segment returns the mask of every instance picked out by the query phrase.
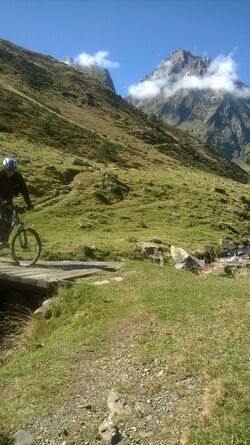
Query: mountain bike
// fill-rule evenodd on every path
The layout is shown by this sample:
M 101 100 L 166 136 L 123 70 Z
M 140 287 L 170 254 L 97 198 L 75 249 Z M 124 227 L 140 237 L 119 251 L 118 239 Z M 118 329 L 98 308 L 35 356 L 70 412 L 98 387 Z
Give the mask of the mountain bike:
M 10 243 L 11 251 L 11 255 L 15 264 L 20 266 L 27 267 L 31 266 L 35 264 L 39 258 L 41 253 L 41 242 L 40 238 L 38 234 L 34 229 L 29 227 L 25 227 L 19 215 L 23 213 L 27 210 L 21 207 L 16 206 L 12 206 L 12 215 L 10 218 L 10 227 L 6 235 L 6 241 L 2 247 L 8 247 L 9 245 L 8 240 L 10 236 L 14 229 L 16 229 L 16 232 L 12 239 Z

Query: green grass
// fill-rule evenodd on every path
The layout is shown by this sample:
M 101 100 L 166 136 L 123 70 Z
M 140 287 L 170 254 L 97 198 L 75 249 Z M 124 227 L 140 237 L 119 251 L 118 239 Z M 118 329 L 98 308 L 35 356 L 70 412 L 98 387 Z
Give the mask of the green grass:
M 164 126 L 137 110 L 89 77 L 45 56 L 26 54 L 24 50 L 7 44 L 1 75 L 0 156 L 16 156 L 20 170 L 27 180 L 35 210 L 22 215 L 25 223 L 35 228 L 42 238 L 42 258 L 47 259 L 73 259 L 124 260 L 124 267 L 114 274 L 102 273 L 75 283 L 70 289 L 62 289 L 55 298 L 52 319 L 39 321 L 27 316 L 17 337 L 19 349 L 0 366 L 0 443 L 7 444 L 10 431 L 26 427 L 30 430 L 38 419 L 52 418 L 63 406 L 69 406 L 79 390 L 91 388 L 97 419 L 86 420 L 82 442 L 96 443 L 97 423 L 107 415 L 104 399 L 114 380 L 122 393 L 131 400 L 157 400 L 166 397 L 174 402 L 170 411 L 159 410 L 153 426 L 154 439 L 162 443 L 186 445 L 246 445 L 248 440 L 247 369 L 248 339 L 247 318 L 249 290 L 249 278 L 199 277 L 188 272 L 177 271 L 169 260 L 170 245 L 181 247 L 192 253 L 219 250 L 220 239 L 227 237 L 236 242 L 249 239 L 250 201 L 248 176 L 199 141 L 175 128 Z M 153 239 L 162 242 L 167 260 L 165 267 L 137 261 L 136 241 L 151 243 Z M 144 428 L 143 419 L 135 413 L 135 418 L 125 420 L 130 427 Z M 82 412 L 71 425 L 77 435 L 77 427 L 82 430 Z M 110 280 L 107 285 L 95 286 L 95 280 Z M 90 107 L 85 98 L 94 96 L 95 107 Z M 117 283 L 112 278 L 120 275 L 125 279 Z M 9 256 L 8 249 L 0 253 Z M 120 378 L 125 372 L 128 380 Z M 88 255 L 85 246 L 91 247 Z M 96 380 L 91 377 L 94 369 Z
M 178 167 L 175 171 L 168 172 L 152 169 L 145 173 L 139 170 L 125 171 L 121 169 L 116 169 L 117 180 L 108 179 L 103 182 L 103 175 L 113 170 L 109 168 L 98 171 L 80 173 L 75 179 L 72 191 L 59 197 L 58 202 L 50 206 L 45 204 L 41 207 L 37 197 L 37 211 L 26 216 L 27 220 L 36 227 L 44 239 L 44 246 L 55 252 L 62 250 L 68 252 L 77 250 L 78 246 L 84 244 L 94 245 L 105 252 L 110 251 L 110 256 L 132 256 L 134 247 L 129 239 L 136 239 L 146 241 L 156 238 L 169 245 L 179 245 L 192 251 L 204 248 L 210 244 L 219 245 L 219 239 L 230 236 L 236 240 L 247 238 L 249 231 L 249 205 L 247 199 L 249 186 L 223 179 L 211 174 L 203 176 L 200 172 Z M 219 188 L 225 190 L 224 194 L 214 191 Z M 230 228 L 224 230 L 220 228 L 223 223 Z M 231 231 L 230 227 L 238 231 L 238 237 Z M 118 186 L 116 180 L 123 185 Z M 247 200 L 242 199 L 243 195 Z
M 99 135 L 87 134 L 81 147 L 70 146 L 68 138 L 62 145 L 56 119 L 49 130 L 56 136 L 53 148 L 42 139 L 35 142 L 16 134 L 0 133 L 0 156 L 10 154 L 17 157 L 20 170 L 27 179 L 36 210 L 23 215 L 25 223 L 35 228 L 41 236 L 43 245 L 42 258 L 47 259 L 90 259 L 84 247 L 89 245 L 92 259 L 123 260 L 125 264 L 116 274 L 103 273 L 76 283 L 69 289 L 61 290 L 55 300 L 52 319 L 35 323 L 31 316 L 24 329 L 27 335 L 19 350 L 0 366 L 1 405 L 0 410 L 0 427 L 6 435 L 12 430 L 27 426 L 31 428 L 36 419 L 52 416 L 75 396 L 80 380 L 79 370 L 93 369 L 104 379 L 103 388 L 97 387 L 100 400 L 95 399 L 98 418 L 106 415 L 103 399 L 112 382 L 115 365 L 119 366 L 120 353 L 128 365 L 128 381 L 119 381 L 119 389 L 127 396 L 145 400 L 166 394 L 175 401 L 171 416 L 159 411 L 159 428 L 154 429 L 154 437 L 165 443 L 187 445 L 245 445 L 247 441 L 247 376 L 246 371 L 248 338 L 247 317 L 249 290 L 249 278 L 199 277 L 188 272 L 177 271 L 169 260 L 170 245 L 181 247 L 192 253 L 219 248 L 219 240 L 227 236 L 236 242 L 249 238 L 249 186 L 215 174 L 221 164 L 218 160 L 214 172 L 207 170 L 192 158 L 192 141 L 177 130 L 170 130 L 169 143 L 152 147 L 145 142 L 145 116 L 137 115 L 143 122 L 142 128 L 128 116 L 129 136 L 126 129 L 116 128 L 111 118 L 101 109 L 84 114 L 84 125 L 91 123 Z M 164 267 L 134 260 L 138 255 L 135 249 L 137 240 L 149 243 L 153 240 L 160 240 L 164 245 L 167 261 Z M 86 426 L 84 441 L 96 443 L 95 424 Z M 65 103 L 64 113 L 80 122 L 80 115 L 72 105 Z M 143 377 L 145 368 L 156 373 L 164 369 L 163 377 L 154 379 Z M 105 375 L 101 365 L 106 356 L 111 365 Z M 95 280 L 109 279 L 111 283 L 101 286 L 94 285 Z M 124 279 L 119 282 L 112 281 L 112 277 L 122 274 Z M 172 139 L 174 134 L 182 140 L 177 143 Z M 182 383 L 192 378 L 192 386 Z M 77 132 L 73 143 L 80 143 Z M 229 173 L 223 163 L 223 174 Z M 65 126 L 66 137 L 71 127 Z M 201 154 L 208 155 L 200 145 Z M 176 423 L 180 432 L 176 438 Z M 7 249 L 0 254 L 10 255 Z M 239 233 L 233 234 L 230 226 Z M 78 428 L 82 419 L 77 418 Z M 187 156 L 182 151 L 186 146 Z M 139 426 L 142 420 L 136 417 Z
M 119 283 L 111 282 L 105 286 L 93 286 L 96 277 L 74 285 L 72 289 L 61 292 L 54 302 L 54 315 L 50 320 L 41 322 L 36 341 L 45 345 L 37 349 L 34 344 L 28 350 L 17 355 L 0 368 L 0 381 L 4 396 L 0 408 L 1 424 L 7 433 L 9 423 L 17 427 L 38 416 L 43 417 L 48 412 L 52 413 L 73 395 L 74 389 L 70 382 L 79 380 L 76 371 L 80 363 L 90 360 L 98 366 L 98 358 L 110 354 L 110 338 L 115 347 L 121 332 L 129 337 L 137 327 L 137 320 L 148 320 L 133 340 L 132 361 L 149 368 L 156 358 L 167 363 L 168 369 L 163 381 L 156 386 L 152 381 L 146 383 L 143 389 L 139 389 L 137 380 L 132 376 L 129 384 L 121 387 L 128 397 L 132 394 L 141 397 L 161 391 L 161 385 L 181 400 L 175 413 L 180 423 L 182 432 L 188 435 L 188 444 L 211 444 L 247 443 L 247 362 L 248 358 L 247 299 L 249 295 L 249 282 L 248 278 L 233 279 L 221 277 L 202 278 L 187 272 L 177 271 L 171 266 L 162 267 L 146 263 L 128 262 L 118 274 L 124 274 L 124 280 Z M 189 389 L 178 385 L 180 380 L 191 377 L 198 382 L 192 393 Z M 110 279 L 111 275 L 103 274 L 103 278 Z M 164 434 L 172 430 L 170 424 Z M 185 396 L 190 401 L 186 405 Z M 193 413 L 190 417 L 190 408 Z

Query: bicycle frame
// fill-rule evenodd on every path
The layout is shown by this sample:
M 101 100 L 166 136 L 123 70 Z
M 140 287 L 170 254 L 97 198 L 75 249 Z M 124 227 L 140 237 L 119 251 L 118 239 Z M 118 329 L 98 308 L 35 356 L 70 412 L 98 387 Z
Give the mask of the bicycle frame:
M 25 212 L 25 208 L 18 207 L 14 206 L 9 206 L 7 210 L 6 216 L 8 216 L 9 225 L 5 240 L 4 247 L 11 247 L 11 255 L 13 260 L 15 264 L 19 266 L 28 267 L 34 265 L 37 261 L 40 256 L 41 252 L 41 240 L 38 233 L 34 229 L 30 227 L 26 227 L 24 223 L 21 220 L 19 214 Z M 12 240 L 8 243 L 9 238 L 13 232 L 14 228 L 16 233 L 13 235 Z
M 15 226 L 17 232 L 20 232 L 21 230 L 24 226 L 23 222 L 20 220 L 18 208 L 17 207 L 13 207 L 13 213 L 10 219 L 10 227 L 7 233 L 6 234 L 6 240 L 8 240 Z

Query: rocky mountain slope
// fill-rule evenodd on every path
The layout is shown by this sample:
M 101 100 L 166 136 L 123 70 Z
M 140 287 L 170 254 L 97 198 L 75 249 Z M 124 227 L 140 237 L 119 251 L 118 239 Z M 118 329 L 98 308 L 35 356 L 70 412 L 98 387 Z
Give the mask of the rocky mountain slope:
M 73 58 L 68 58 L 64 60 L 64 64 L 65 63 L 70 66 L 81 72 L 89 74 L 91 77 L 95 78 L 110 88 L 115 92 L 115 89 L 113 81 L 108 70 L 107 69 L 103 69 L 99 67 L 94 65 L 86 66 L 82 66 L 74 62 Z
M 250 88 L 236 79 L 232 60 L 228 58 L 219 58 L 215 60 L 211 60 L 206 57 L 199 57 L 184 50 L 178 50 L 165 59 L 153 72 L 145 77 L 132 91 L 129 101 L 142 110 L 148 113 L 153 113 L 162 120 L 187 131 L 191 134 L 200 138 L 205 142 L 216 147 L 222 153 L 231 159 L 236 158 L 250 164 L 249 150 L 250 138 Z
M 176 129 L 153 122 L 144 114 L 130 105 L 88 72 L 81 72 L 70 66 L 51 57 L 29 51 L 0 39 L 0 134 L 21 136 L 31 141 L 42 143 L 76 155 L 80 155 L 103 162 L 113 162 L 122 166 L 139 168 L 154 164 L 168 166 L 170 158 L 179 163 L 217 172 L 222 175 L 246 182 L 247 177 L 241 169 L 199 141 Z

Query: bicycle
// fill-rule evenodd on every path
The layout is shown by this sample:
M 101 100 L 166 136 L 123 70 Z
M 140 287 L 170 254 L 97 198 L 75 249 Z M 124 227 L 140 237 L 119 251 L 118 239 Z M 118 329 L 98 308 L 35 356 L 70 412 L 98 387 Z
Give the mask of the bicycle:
M 12 206 L 12 215 L 10 218 L 10 227 L 6 235 L 6 241 L 8 240 L 15 227 L 16 228 L 16 232 L 12 239 L 10 244 L 11 250 L 11 255 L 13 260 L 15 264 L 20 266 L 27 267 L 31 266 L 35 264 L 39 258 L 41 253 L 41 240 L 38 233 L 34 229 L 29 227 L 25 227 L 19 215 L 23 213 L 27 210 L 25 208 L 16 206 Z M 2 248 L 10 246 L 7 241 L 3 244 Z

